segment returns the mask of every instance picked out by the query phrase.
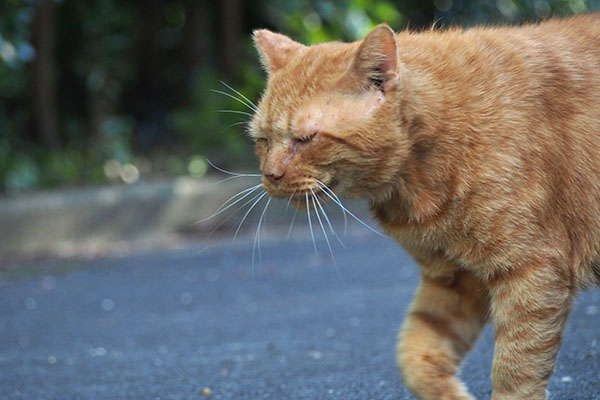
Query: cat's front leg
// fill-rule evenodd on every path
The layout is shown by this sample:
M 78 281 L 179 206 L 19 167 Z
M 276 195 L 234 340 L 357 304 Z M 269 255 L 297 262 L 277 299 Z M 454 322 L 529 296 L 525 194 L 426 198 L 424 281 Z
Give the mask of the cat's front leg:
M 539 263 L 530 263 L 522 266 L 489 282 L 491 300 L 492 316 L 496 330 L 494 359 L 492 372 L 493 392 L 492 400 L 543 400 L 547 398 L 546 386 L 553 370 L 564 327 L 571 305 L 573 294 L 568 275 L 551 265 L 543 265 Z
M 456 375 L 464 356 L 476 340 L 487 320 L 488 304 L 487 294 L 481 288 L 481 283 L 468 273 L 463 271 L 440 277 L 432 277 L 424 273 L 422 281 L 400 332 L 397 350 L 397 361 L 402 373 L 404 383 L 420 400 L 472 400 L 473 398 Z

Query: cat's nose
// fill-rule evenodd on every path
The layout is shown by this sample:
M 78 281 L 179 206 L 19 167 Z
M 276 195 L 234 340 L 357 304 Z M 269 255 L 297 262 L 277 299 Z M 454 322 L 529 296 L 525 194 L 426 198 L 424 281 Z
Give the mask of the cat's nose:
M 273 184 L 276 186 L 277 186 L 283 177 L 285 173 L 284 172 L 276 171 L 272 171 L 274 172 L 265 173 L 265 177 Z

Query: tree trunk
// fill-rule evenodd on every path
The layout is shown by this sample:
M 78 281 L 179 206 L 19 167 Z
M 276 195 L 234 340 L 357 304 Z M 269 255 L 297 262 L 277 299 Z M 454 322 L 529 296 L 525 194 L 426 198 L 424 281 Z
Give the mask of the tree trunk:
M 33 21 L 33 44 L 37 55 L 32 65 L 32 87 L 33 117 L 35 133 L 37 140 L 49 148 L 59 148 L 61 144 L 58 129 L 58 119 L 55 95 L 55 21 L 54 14 L 55 4 L 54 0 L 37 0 L 35 8 L 35 15 Z
M 184 55 L 186 63 L 186 72 L 193 72 L 204 62 L 208 62 L 212 55 L 213 51 L 215 38 L 211 36 L 213 31 L 215 13 L 213 1 L 186 0 L 185 4 L 186 10 L 186 17 L 184 29 L 184 40 L 183 44 Z
M 221 55 L 221 65 L 225 74 L 231 78 L 236 70 L 236 66 L 239 61 L 239 45 L 243 20 L 243 0 L 221 0 L 221 14 L 222 18 L 221 25 L 222 50 Z

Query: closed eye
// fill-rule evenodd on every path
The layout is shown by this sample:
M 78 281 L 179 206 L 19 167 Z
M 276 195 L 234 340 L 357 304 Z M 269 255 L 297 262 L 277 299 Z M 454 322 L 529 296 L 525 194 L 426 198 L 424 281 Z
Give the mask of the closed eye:
M 297 143 L 307 143 L 311 141 L 317 134 L 317 132 L 313 132 L 311 135 L 303 137 L 298 137 L 294 138 L 294 141 Z

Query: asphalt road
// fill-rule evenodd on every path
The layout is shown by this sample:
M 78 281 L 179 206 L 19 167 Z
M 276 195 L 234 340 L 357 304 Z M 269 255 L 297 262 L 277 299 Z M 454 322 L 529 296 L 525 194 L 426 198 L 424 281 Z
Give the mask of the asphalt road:
M 318 259 L 306 231 L 298 231 L 287 244 L 279 233 L 261 241 L 262 261 L 252 270 L 252 234 L 233 244 L 227 239 L 215 242 L 211 248 L 197 255 L 199 248 L 132 255 L 124 257 L 87 261 L 43 260 L 10 267 L 0 284 L 0 399 L 411 399 L 397 372 L 394 359 L 395 336 L 418 281 L 418 270 L 410 258 L 393 243 L 355 225 L 345 239 L 346 249 L 332 243 L 338 267 L 332 266 L 325 241 L 317 236 Z M 600 399 L 600 291 L 596 290 L 581 294 L 569 322 L 556 371 L 550 382 L 551 399 Z M 461 374 L 479 400 L 489 398 L 493 330 L 488 328 L 467 360 Z

